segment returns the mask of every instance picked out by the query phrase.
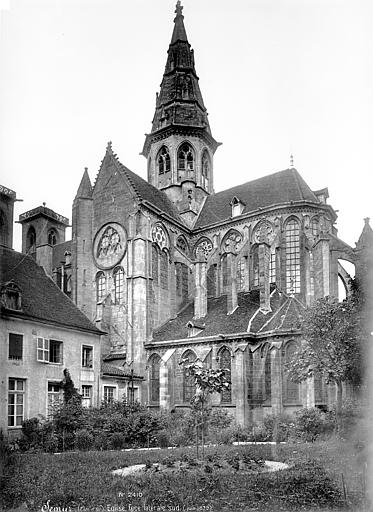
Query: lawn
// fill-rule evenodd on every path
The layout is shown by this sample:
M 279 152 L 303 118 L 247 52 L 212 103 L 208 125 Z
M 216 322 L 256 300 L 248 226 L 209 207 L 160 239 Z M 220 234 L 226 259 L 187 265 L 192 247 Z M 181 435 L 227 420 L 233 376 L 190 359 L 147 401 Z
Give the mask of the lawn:
M 231 446 L 210 447 L 206 449 L 206 464 L 190 470 L 178 470 L 174 461 L 182 459 L 193 461 L 196 451 L 187 448 L 170 450 L 123 452 L 119 451 L 66 453 L 57 455 L 40 453 L 16 455 L 7 469 L 2 492 L 5 506 L 9 508 L 25 503 L 30 511 L 70 512 L 99 511 L 113 512 L 198 511 L 303 511 L 350 510 L 356 512 L 365 510 L 363 466 L 359 453 L 349 443 L 338 440 L 304 444 Z M 239 470 L 211 470 L 215 460 L 230 460 L 235 457 L 274 460 L 289 463 L 289 469 L 273 473 L 250 474 Z M 112 470 L 135 464 L 151 463 L 164 462 L 170 470 L 157 473 L 149 471 L 142 474 L 123 477 L 110 474 Z

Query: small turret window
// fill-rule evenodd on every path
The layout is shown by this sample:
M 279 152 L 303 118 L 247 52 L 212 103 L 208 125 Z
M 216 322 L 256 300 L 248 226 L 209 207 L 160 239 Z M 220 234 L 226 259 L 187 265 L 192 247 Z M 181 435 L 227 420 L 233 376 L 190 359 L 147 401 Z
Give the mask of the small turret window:
M 194 153 L 191 146 L 187 143 L 183 143 L 178 152 L 178 171 L 181 178 L 185 175 L 188 176 L 189 174 L 194 172 Z
M 55 230 L 53 229 L 51 229 L 48 234 L 48 244 L 53 246 L 57 244 L 57 234 Z
M 158 171 L 159 175 L 162 175 L 168 172 L 170 172 L 171 168 L 171 164 L 169 152 L 166 146 L 163 146 L 160 150 L 158 154 L 157 162 L 158 166 Z
M 27 253 L 31 253 L 35 252 L 36 248 L 36 234 L 35 230 L 33 226 L 30 226 L 27 233 L 26 242 L 26 251 Z

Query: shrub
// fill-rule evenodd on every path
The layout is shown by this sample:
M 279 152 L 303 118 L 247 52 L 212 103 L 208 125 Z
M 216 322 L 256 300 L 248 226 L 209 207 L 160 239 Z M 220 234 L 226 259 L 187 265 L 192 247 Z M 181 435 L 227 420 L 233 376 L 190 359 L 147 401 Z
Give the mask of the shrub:
M 325 418 L 325 414 L 317 408 L 303 408 L 296 412 L 295 419 L 295 427 L 297 435 L 303 440 L 308 442 L 312 442 L 316 440 L 321 434 L 325 432 L 326 424 Z
M 98 450 L 107 450 L 109 445 L 109 438 L 107 433 L 103 431 L 100 431 L 94 434 L 94 448 Z
M 168 436 L 167 431 L 163 430 L 159 432 L 158 432 L 156 437 L 158 446 L 162 448 L 167 448 L 169 445 L 169 440 Z
M 94 442 L 92 434 L 86 429 L 82 429 L 75 432 L 75 447 L 79 450 L 88 450 L 93 446 L 93 442 Z
M 115 450 L 124 448 L 124 447 L 126 443 L 126 439 L 125 435 L 119 432 L 116 432 L 111 435 L 109 444 L 110 448 Z

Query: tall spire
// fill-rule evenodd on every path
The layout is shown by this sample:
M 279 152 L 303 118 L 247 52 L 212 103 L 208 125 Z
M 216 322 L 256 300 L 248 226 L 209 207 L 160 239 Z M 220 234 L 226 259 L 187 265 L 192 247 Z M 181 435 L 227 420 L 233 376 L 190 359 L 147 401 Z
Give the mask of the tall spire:
M 183 21 L 184 17 L 182 14 L 183 6 L 182 8 L 180 0 L 178 0 L 176 5 L 176 9 L 175 10 L 176 16 L 174 19 L 174 23 L 175 23 L 171 41 L 171 45 L 177 42 L 178 41 L 186 41 L 187 43 L 187 37 Z
M 195 68 L 194 53 L 188 41 L 184 23 L 183 8 L 178 0 L 175 11 L 174 26 L 171 41 L 168 50 L 167 60 L 159 94 L 156 95 L 156 106 L 152 124 L 151 134 L 147 135 L 142 154 L 148 156 L 151 143 L 153 139 L 152 134 L 162 132 L 172 126 L 182 130 L 189 129 L 199 130 L 205 134 L 214 150 L 219 144 L 212 138 L 207 113 L 199 86 L 198 79 Z

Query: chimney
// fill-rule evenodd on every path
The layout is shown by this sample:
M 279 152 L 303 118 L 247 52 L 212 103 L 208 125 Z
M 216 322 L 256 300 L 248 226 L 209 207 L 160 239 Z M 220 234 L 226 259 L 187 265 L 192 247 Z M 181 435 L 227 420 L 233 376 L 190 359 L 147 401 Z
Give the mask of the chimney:
M 195 285 L 196 293 L 195 291 L 194 310 L 194 318 L 197 319 L 205 317 L 207 313 L 207 297 L 206 278 L 206 274 L 207 264 L 204 256 L 201 251 L 198 251 L 196 255 L 197 260 L 194 262 L 195 268 Z
M 236 260 L 236 256 L 235 252 L 231 249 L 227 249 L 227 256 L 226 254 L 227 262 L 227 269 L 228 273 L 227 280 L 227 314 L 229 315 L 233 313 L 238 306 L 237 293 L 237 277 Z

